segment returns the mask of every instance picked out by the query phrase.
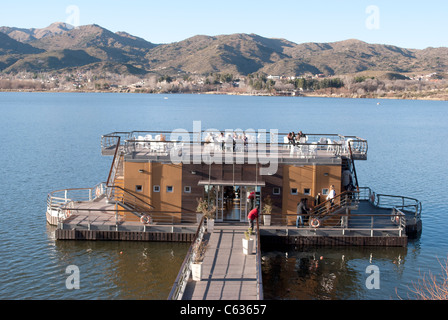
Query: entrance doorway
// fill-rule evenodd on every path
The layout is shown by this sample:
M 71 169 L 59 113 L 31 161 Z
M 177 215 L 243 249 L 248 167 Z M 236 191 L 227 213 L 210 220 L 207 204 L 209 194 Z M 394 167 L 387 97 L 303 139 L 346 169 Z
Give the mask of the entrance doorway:
M 225 185 L 204 185 L 205 199 L 208 199 L 209 203 L 213 203 L 216 207 L 216 216 L 215 220 L 218 222 L 229 221 L 247 222 L 247 216 L 250 210 L 251 210 L 257 205 L 261 206 L 261 186 L 257 186 L 237 185 L 233 186 Z

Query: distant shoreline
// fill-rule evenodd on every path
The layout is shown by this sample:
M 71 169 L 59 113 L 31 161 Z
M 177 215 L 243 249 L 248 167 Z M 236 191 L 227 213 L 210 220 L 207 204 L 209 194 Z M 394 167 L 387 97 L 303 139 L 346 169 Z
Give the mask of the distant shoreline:
M 0 89 L 0 93 L 75 93 L 73 94 L 82 93 L 110 93 L 133 94 L 169 95 L 174 94 L 197 95 L 227 95 L 250 96 L 282 97 L 301 98 L 301 97 L 316 98 L 334 98 L 357 99 L 397 100 L 410 100 L 433 101 L 448 101 L 448 91 L 445 92 L 425 95 L 418 92 L 398 92 L 393 95 L 387 96 L 383 96 L 371 95 L 363 96 L 339 94 L 330 94 L 308 93 L 297 95 L 287 95 L 263 93 L 252 93 L 230 92 L 211 91 L 207 92 L 181 92 L 169 93 L 165 92 L 161 93 L 157 92 L 124 92 L 105 90 L 31 90 L 27 89 L 21 90 L 10 90 Z

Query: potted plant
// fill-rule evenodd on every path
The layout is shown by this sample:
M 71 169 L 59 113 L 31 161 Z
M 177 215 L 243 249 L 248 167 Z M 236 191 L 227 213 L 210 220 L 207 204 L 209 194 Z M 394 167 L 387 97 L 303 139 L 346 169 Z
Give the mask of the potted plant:
M 207 230 L 209 233 L 213 232 L 214 226 L 214 221 L 216 209 L 217 208 L 213 205 L 209 205 L 209 203 L 201 198 L 197 200 L 198 202 L 197 210 L 196 211 L 202 214 L 207 220 Z
M 205 255 L 207 244 L 205 240 L 200 240 L 196 241 L 193 247 L 193 255 L 191 267 L 192 273 L 192 277 L 193 281 L 201 281 L 202 275 L 202 263 Z
M 268 195 L 263 201 L 263 210 L 262 208 L 263 219 L 264 225 L 267 226 L 271 225 L 271 215 L 273 206 L 271 197 Z
M 254 241 L 254 240 L 252 237 L 252 230 L 250 227 L 248 230 L 244 232 L 244 237 L 242 240 L 243 249 L 243 253 L 246 255 L 251 255 L 253 251 Z

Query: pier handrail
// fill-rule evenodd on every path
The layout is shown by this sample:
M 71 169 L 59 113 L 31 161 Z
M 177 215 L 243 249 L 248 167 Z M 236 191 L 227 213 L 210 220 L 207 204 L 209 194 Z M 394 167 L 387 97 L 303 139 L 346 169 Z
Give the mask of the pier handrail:
M 256 258 L 257 290 L 257 300 L 264 300 L 263 288 L 262 273 L 262 264 L 261 255 L 262 257 L 261 248 L 261 239 L 260 232 L 259 217 L 257 217 L 256 220 L 257 231 L 256 250 Z
M 106 187 L 104 181 L 90 188 L 73 188 L 58 190 L 50 192 L 47 196 L 47 212 L 50 212 L 52 210 L 57 211 L 71 202 L 80 202 L 93 201 L 105 194 Z
M 403 236 L 407 224 L 405 215 L 397 209 L 389 214 L 364 214 L 350 213 L 349 217 L 344 213 L 336 213 L 331 216 L 339 222 L 329 225 L 324 223 L 317 228 L 307 225 L 300 228 L 303 231 L 308 230 L 308 232 L 327 231 L 332 231 L 339 230 L 343 236 L 348 232 L 353 231 L 368 231 L 372 237 L 375 231 L 384 232 L 390 231 L 391 232 L 398 232 L 399 236 Z M 308 214 L 283 214 L 278 216 L 284 221 L 276 226 L 275 232 L 281 231 L 283 226 L 288 235 L 288 226 L 291 226 L 290 217 L 296 219 L 297 216 L 301 216 L 304 218 L 312 218 L 312 215 Z M 385 226 L 384 222 L 393 220 L 397 219 L 394 223 L 389 226 Z M 348 217 L 350 218 L 350 225 L 348 225 Z
M 202 216 L 201 220 L 199 224 L 196 232 L 190 247 L 184 260 L 182 264 L 179 272 L 173 285 L 167 300 L 181 300 L 187 283 L 191 273 L 191 266 L 194 256 L 194 247 L 197 241 L 202 241 L 206 228 L 204 222 L 205 216 Z
M 392 209 L 396 208 L 409 213 L 413 213 L 416 219 L 421 219 L 422 205 L 421 201 L 412 197 L 382 194 L 374 193 L 370 187 L 360 187 L 360 200 L 368 200 L 375 206 L 379 208 L 388 209 Z

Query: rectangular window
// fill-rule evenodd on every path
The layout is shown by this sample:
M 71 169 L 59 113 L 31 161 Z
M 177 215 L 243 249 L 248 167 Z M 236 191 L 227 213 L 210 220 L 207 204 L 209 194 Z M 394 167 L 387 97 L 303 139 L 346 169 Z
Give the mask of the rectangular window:
M 142 185 L 136 185 L 135 190 L 137 192 L 142 192 L 143 190 Z
M 184 193 L 191 193 L 191 186 L 185 186 L 184 189 Z
M 304 195 L 311 195 L 311 189 L 309 188 L 305 188 L 303 192 Z
M 173 186 L 167 186 L 166 188 L 166 192 L 171 193 L 173 192 Z
M 280 195 L 281 191 L 282 190 L 278 187 L 274 187 L 273 190 L 273 195 Z
M 296 188 L 291 188 L 291 195 L 297 195 L 298 193 L 298 189 Z
M 154 185 L 153 190 L 155 192 L 160 192 L 160 186 L 158 185 Z
M 329 189 L 328 188 L 324 188 L 323 190 L 322 188 L 322 195 L 328 195 L 329 191 Z

